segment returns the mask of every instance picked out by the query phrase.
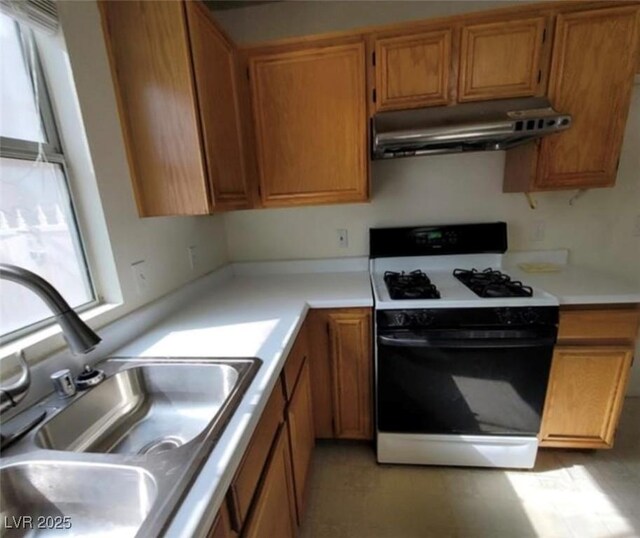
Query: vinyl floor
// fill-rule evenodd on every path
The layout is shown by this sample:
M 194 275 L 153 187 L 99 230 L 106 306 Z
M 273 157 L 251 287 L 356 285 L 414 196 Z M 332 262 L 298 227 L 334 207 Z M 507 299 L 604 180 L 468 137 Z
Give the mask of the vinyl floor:
M 305 518 L 300 533 L 303 538 L 421 538 L 425 537 L 490 538 L 640 538 L 640 398 L 626 398 L 614 449 L 591 451 L 540 449 L 535 469 L 529 471 L 390 465 L 377 465 L 373 448 L 369 444 L 341 442 L 319 442 L 314 453 Z

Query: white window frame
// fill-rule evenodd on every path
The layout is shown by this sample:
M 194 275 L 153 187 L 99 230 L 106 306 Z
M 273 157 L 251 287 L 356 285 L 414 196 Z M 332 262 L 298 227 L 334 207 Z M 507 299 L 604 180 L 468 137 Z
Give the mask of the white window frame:
M 35 162 L 39 155 L 44 157 L 45 161 L 60 166 L 69 198 L 71 218 L 77 237 L 77 251 L 86 275 L 91 296 L 90 300 L 74 308 L 75 312 L 84 312 L 101 304 L 85 246 L 86 238 L 79 224 L 76 208 L 77 204 L 71 187 L 70 172 L 66 162 L 63 146 L 49 92 L 42 67 L 35 37 L 32 30 L 23 24 L 14 20 L 19 32 L 23 58 L 27 58 L 30 44 L 33 48 L 34 69 L 26 68 L 33 87 L 37 84 L 38 92 L 38 110 L 46 143 L 0 136 L 0 157 L 10 158 Z M 56 320 L 53 315 L 39 321 L 0 336 L 0 347 L 52 325 Z M 33 80 L 34 70 L 37 81 Z

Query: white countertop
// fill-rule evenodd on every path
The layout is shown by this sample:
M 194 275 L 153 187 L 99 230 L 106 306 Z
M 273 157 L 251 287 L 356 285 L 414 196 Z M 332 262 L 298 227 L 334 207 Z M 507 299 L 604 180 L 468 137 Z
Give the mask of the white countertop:
M 250 276 L 237 276 L 224 281 L 195 302 L 166 318 L 150 330 L 115 352 L 112 356 L 257 357 L 264 362 L 216 446 L 205 463 L 169 527 L 167 536 L 189 537 L 206 535 L 229 486 L 269 396 L 276 382 L 290 348 L 309 308 L 371 307 L 373 302 L 368 271 L 351 272 Z
M 504 270 L 514 279 L 520 280 L 524 283 L 544 290 L 557 298 L 560 305 L 612 304 L 621 303 L 640 303 L 640 286 L 614 275 L 566 263 L 567 251 L 549 251 L 550 256 L 545 256 L 545 252 L 519 253 L 509 255 L 505 261 Z M 556 262 L 560 270 L 556 272 L 539 273 L 525 272 L 516 265 L 524 261 L 547 261 Z
M 277 274 L 248 265 L 233 269 L 236 276 L 222 281 L 201 294 L 200 298 L 167 317 L 152 328 L 115 352 L 112 356 L 259 357 L 263 364 L 217 444 L 205 463 L 171 523 L 166 536 L 175 537 L 205 536 L 221 504 L 300 327 L 309 308 L 372 307 L 373 301 L 369 272 L 361 270 L 346 272 L 311 272 L 300 274 Z M 560 304 L 583 304 L 640 302 L 640 291 L 638 287 L 607 275 L 567 265 L 556 273 L 524 273 L 514 264 L 521 259 L 515 257 L 505 268 L 512 276 L 556 296 Z

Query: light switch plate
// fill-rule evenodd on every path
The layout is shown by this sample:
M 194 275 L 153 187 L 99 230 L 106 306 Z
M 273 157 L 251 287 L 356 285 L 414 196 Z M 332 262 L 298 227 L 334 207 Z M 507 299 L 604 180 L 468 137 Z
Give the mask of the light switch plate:
M 194 245 L 188 247 L 188 253 L 189 265 L 192 271 L 195 271 L 197 267 L 198 262 L 197 255 L 197 247 Z
M 341 248 L 348 248 L 348 230 L 346 229 L 337 229 L 338 246 Z
M 144 295 L 148 289 L 148 280 L 146 270 L 147 269 L 145 260 L 142 260 L 132 263 L 131 267 L 135 285 L 138 295 Z

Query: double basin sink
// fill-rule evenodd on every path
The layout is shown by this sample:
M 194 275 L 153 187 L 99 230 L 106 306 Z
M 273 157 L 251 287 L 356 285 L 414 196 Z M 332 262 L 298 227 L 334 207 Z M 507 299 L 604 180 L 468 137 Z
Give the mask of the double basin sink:
M 100 385 L 65 400 L 53 395 L 30 411 L 47 411 L 45 421 L 3 452 L 0 467 L 0 509 L 2 536 L 32 536 L 42 534 L 71 534 L 75 536 L 159 536 L 167 525 L 207 456 L 212 450 L 238 405 L 260 365 L 260 359 L 177 359 L 157 358 L 133 359 L 113 358 L 99 364 L 108 376 Z

